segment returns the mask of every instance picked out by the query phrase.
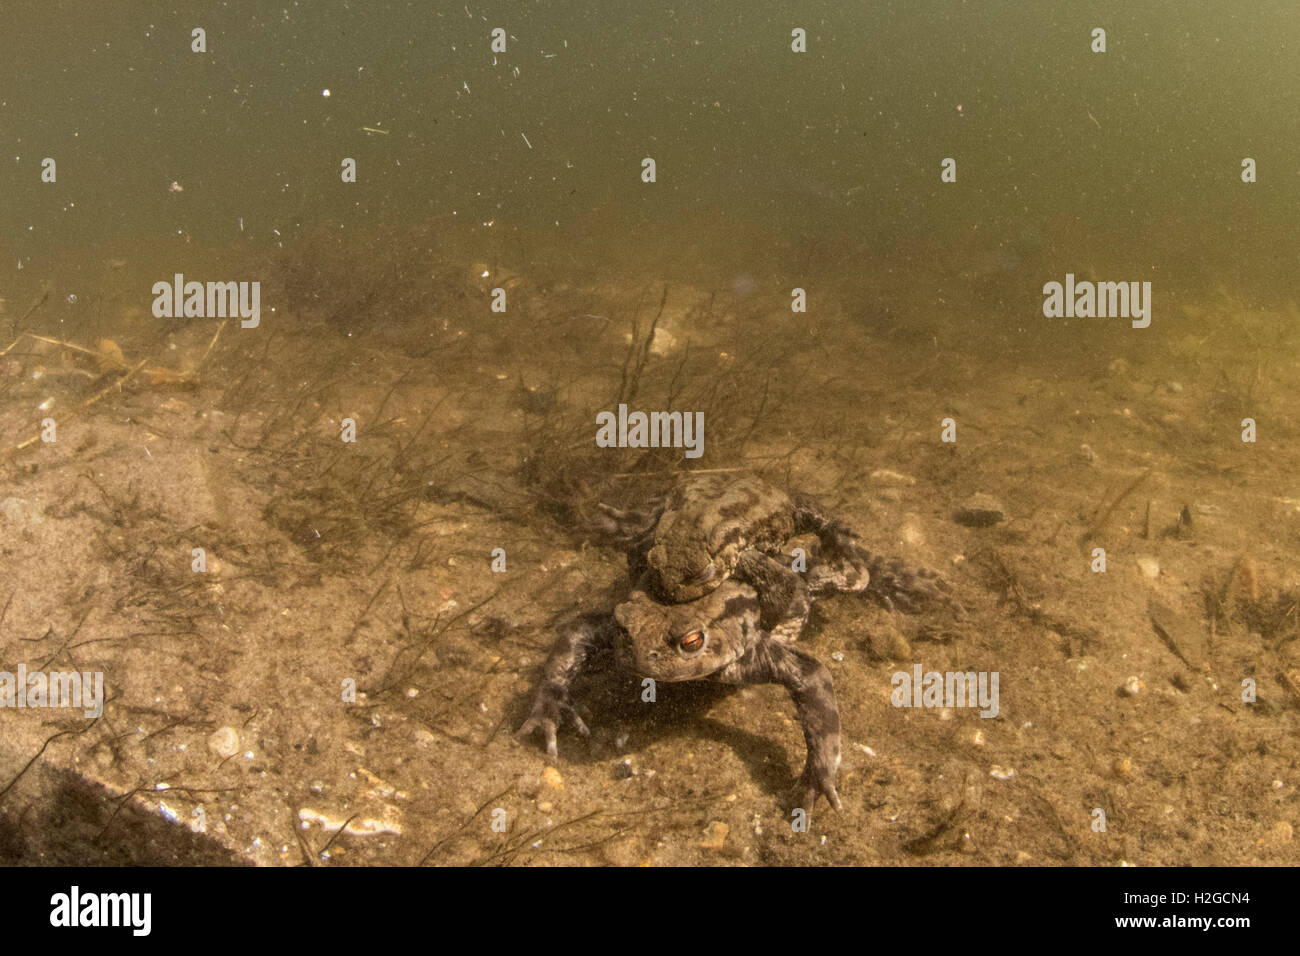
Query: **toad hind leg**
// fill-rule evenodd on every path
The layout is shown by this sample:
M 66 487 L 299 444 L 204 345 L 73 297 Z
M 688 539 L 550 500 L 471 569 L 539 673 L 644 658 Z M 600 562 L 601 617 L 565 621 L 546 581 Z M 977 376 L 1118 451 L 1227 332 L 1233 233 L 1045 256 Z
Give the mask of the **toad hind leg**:
M 819 538 L 819 546 L 815 562 L 808 575 L 808 584 L 814 595 L 837 591 L 854 592 L 868 589 L 872 583 L 870 564 L 873 556 L 862 548 L 853 532 L 842 522 L 829 516 L 813 497 L 797 494 L 793 497 L 795 534 L 813 533 Z
M 796 533 L 814 533 L 819 537 L 820 551 L 808 577 L 809 588 L 814 595 L 835 591 L 864 591 L 888 610 L 921 611 L 926 605 L 945 604 L 956 606 L 949 592 L 949 586 L 940 575 L 930 569 L 905 567 L 901 561 L 887 559 L 866 549 L 848 527 L 838 520 L 830 518 L 812 498 L 798 495 L 795 499 Z
M 617 625 L 609 613 L 592 612 L 581 615 L 558 628 L 557 638 L 543 667 L 542 679 L 536 692 L 529 716 L 516 732 L 516 737 L 523 741 L 537 729 L 542 729 L 547 753 L 553 759 L 557 757 L 556 733 L 566 716 L 572 722 L 579 734 L 585 737 L 590 734 L 587 725 L 573 705 L 570 693 L 572 684 L 591 653 L 612 648 Z
M 775 683 L 784 686 L 794 701 L 805 738 L 807 753 L 805 766 L 798 783 L 803 808 L 810 812 L 818 794 L 824 795 L 835 809 L 841 809 L 841 804 L 835 785 L 841 757 L 840 729 L 838 709 L 829 670 L 811 655 L 801 649 L 765 637 L 756 647 L 712 677 L 715 681 L 731 684 Z

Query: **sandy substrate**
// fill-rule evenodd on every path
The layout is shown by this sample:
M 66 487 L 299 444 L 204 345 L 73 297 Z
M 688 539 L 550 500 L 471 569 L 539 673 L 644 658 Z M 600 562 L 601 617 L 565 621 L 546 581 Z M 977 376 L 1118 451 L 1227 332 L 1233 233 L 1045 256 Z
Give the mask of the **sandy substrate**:
M 286 307 L 256 331 L 227 328 L 212 350 L 213 322 L 155 328 L 138 314 L 74 334 L 36 313 L 28 327 L 100 351 L 111 337 L 127 363 L 197 375 L 197 382 L 135 375 L 93 355 L 31 340 L 0 359 L 0 435 L 17 447 L 53 415 L 58 437 L 0 458 L 0 669 L 102 671 L 108 700 L 97 720 L 68 709 L 0 710 L 0 863 L 503 864 L 1294 864 L 1298 777 L 1300 474 L 1294 316 L 1226 299 L 1187 306 L 1145 335 L 1064 325 L 1051 340 L 976 335 L 878 290 L 832 286 L 792 320 L 787 291 L 601 281 L 548 282 L 509 273 L 510 312 L 487 313 L 479 284 L 449 267 L 430 295 L 385 302 L 348 296 L 349 277 L 284 278 Z M 686 467 L 755 469 L 787 488 L 817 493 L 876 550 L 942 571 L 965 610 L 898 615 L 849 595 L 820 601 L 803 641 L 833 672 L 843 723 L 842 812 L 819 806 L 807 833 L 792 830 L 787 792 L 804 759 L 792 704 L 778 687 L 664 686 L 651 706 L 628 675 L 593 673 L 579 688 L 594 720 L 591 740 L 562 735 L 558 765 L 548 766 L 537 742 L 514 741 L 557 621 L 574 610 L 607 607 L 627 588 L 622 555 L 580 530 L 584 510 L 597 500 L 634 505 Z M 624 398 L 635 408 L 704 410 L 707 453 L 689 463 L 679 450 L 595 449 L 593 416 Z M 892 707 L 892 674 L 923 670 L 999 672 L 1000 713 Z M 959 524 L 953 514 L 976 493 L 993 499 L 1002 517 L 984 528 Z M 1244 417 L 1258 422 L 1258 442 L 1240 441 Z M 939 440 L 946 417 L 956 421 L 957 443 Z M 339 439 L 346 418 L 357 422 L 356 443 Z

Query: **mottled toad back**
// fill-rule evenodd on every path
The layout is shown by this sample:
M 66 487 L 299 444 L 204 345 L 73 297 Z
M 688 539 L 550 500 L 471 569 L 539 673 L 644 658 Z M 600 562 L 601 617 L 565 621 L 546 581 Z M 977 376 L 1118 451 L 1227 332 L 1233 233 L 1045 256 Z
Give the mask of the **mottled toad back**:
M 718 473 L 687 476 L 644 511 L 622 511 L 604 506 L 607 527 L 629 546 L 629 573 L 656 599 L 669 604 L 696 600 L 734 576 L 755 587 L 764 603 L 763 626 L 773 627 L 784 596 L 794 585 L 787 546 L 793 536 L 812 533 L 818 537 L 820 550 L 804 581 L 814 594 L 835 591 L 866 591 L 886 606 L 914 609 L 934 600 L 945 600 L 939 577 L 930 571 L 909 569 L 870 553 L 843 523 L 831 517 L 813 497 L 788 494 L 756 475 Z
M 670 491 L 645 555 L 647 582 L 657 597 L 672 604 L 695 600 L 734 575 L 742 552 L 750 549 L 769 554 L 779 550 L 796 533 L 795 504 L 785 493 L 756 477 L 715 474 L 687 478 Z

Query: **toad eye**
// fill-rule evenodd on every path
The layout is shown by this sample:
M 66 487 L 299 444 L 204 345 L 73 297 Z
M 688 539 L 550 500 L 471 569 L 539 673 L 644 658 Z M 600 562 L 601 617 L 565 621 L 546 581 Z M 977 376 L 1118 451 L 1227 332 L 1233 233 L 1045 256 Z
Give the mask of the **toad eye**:
M 679 639 L 678 644 L 678 649 L 684 653 L 691 654 L 697 653 L 705 647 L 707 640 L 705 632 L 701 630 L 697 630 L 689 633 Z
M 705 567 L 688 578 L 687 583 L 693 585 L 700 585 L 708 582 L 714 578 L 716 574 L 716 567 L 712 562 L 705 566 Z

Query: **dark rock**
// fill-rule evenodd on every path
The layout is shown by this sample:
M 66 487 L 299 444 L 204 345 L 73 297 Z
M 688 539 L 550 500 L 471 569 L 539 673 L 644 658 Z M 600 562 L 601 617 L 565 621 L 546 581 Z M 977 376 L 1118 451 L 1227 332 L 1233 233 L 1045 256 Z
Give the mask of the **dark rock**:
M 976 493 L 964 501 L 954 513 L 954 519 L 957 523 L 970 527 L 990 527 L 1005 520 L 1005 512 L 1000 502 L 985 493 Z

